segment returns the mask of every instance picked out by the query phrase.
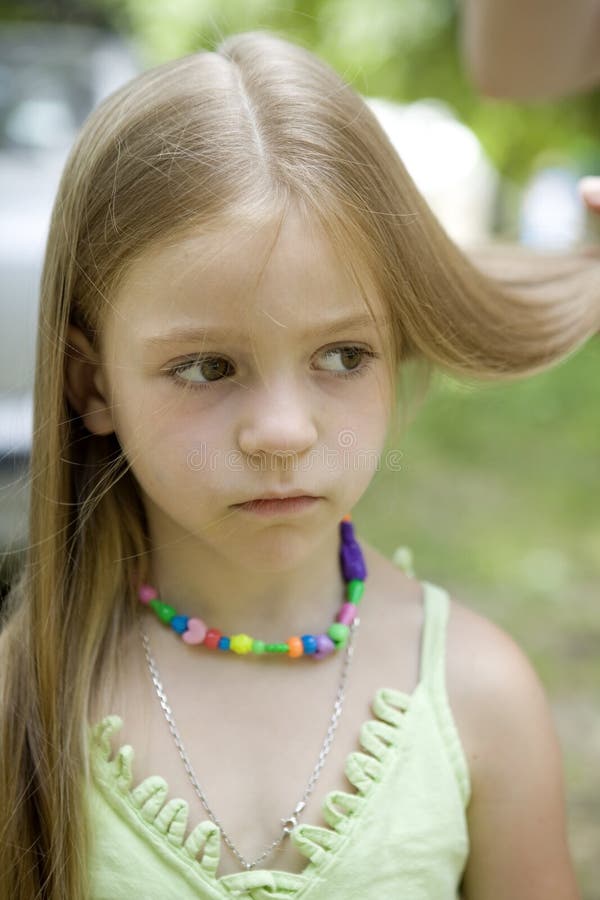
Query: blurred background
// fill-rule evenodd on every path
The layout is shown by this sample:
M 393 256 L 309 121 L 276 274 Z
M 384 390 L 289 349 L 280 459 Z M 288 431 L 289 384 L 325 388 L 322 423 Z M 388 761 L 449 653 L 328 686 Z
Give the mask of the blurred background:
M 31 440 L 31 402 L 39 281 L 51 206 L 66 156 L 86 116 L 102 98 L 147 66 L 213 45 L 230 32 L 259 28 L 272 29 L 320 54 L 363 94 L 387 130 L 413 178 L 450 235 L 464 248 L 489 240 L 511 241 L 549 253 L 600 240 L 597 218 L 583 204 L 576 189 L 579 177 L 600 173 L 600 92 L 592 88 L 570 98 L 516 102 L 482 97 L 469 74 L 461 48 L 462 6 L 453 0 L 299 0 L 172 0 L 155 5 L 138 0 L 67 0 L 11 3 L 4 0 L 0 17 L 0 593 L 5 592 L 27 542 L 28 458 Z M 597 502 L 600 484 L 600 440 L 599 436 L 600 340 L 596 338 L 552 371 L 509 386 L 468 386 L 438 374 L 418 417 L 402 439 L 400 471 L 381 469 L 353 515 L 361 534 L 400 564 L 412 561 L 416 576 L 446 585 L 455 598 L 494 620 L 517 640 L 531 658 L 547 690 L 565 754 L 570 841 L 584 900 L 597 900 L 600 875 L 600 521 Z

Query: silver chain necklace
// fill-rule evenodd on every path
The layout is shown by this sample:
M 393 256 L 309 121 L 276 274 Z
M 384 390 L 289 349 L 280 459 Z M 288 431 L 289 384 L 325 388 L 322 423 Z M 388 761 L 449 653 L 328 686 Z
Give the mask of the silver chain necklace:
M 318 759 L 301 799 L 296 805 L 291 816 L 279 820 L 283 826 L 281 836 L 268 846 L 263 853 L 252 862 L 248 861 L 237 849 L 209 805 L 192 767 L 179 733 L 166 694 L 162 685 L 156 663 L 151 653 L 149 639 L 139 618 L 139 625 L 148 667 L 155 690 L 170 731 L 190 781 L 210 820 L 219 828 L 224 841 L 246 870 L 252 869 L 275 850 L 298 824 L 298 817 L 306 806 L 306 802 L 313 791 L 331 747 L 343 706 L 345 695 L 345 689 L 349 668 L 354 652 L 354 637 L 361 620 L 357 617 L 350 626 L 350 631 L 345 653 L 344 662 L 332 713 L 326 735 L 319 753 Z

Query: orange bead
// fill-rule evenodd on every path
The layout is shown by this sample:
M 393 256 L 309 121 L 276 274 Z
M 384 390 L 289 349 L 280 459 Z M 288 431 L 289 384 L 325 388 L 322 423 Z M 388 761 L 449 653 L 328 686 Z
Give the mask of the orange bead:
M 289 657 L 299 657 L 303 655 L 304 651 L 303 643 L 301 638 L 297 636 L 292 636 L 287 641 L 289 648 Z
M 352 515 L 348 514 L 344 516 L 343 517 L 341 521 L 352 521 L 351 516 Z

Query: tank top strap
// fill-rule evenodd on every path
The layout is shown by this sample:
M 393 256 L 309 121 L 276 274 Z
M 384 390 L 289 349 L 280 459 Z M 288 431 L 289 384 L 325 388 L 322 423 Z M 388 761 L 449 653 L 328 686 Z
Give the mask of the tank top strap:
M 423 592 L 423 625 L 421 643 L 420 678 L 427 686 L 432 694 L 439 699 L 445 699 L 446 694 L 445 675 L 445 662 L 446 634 L 450 603 L 448 592 L 443 588 L 427 581 L 421 580 Z
M 420 682 L 429 698 L 447 754 L 454 771 L 463 801 L 468 804 L 471 794 L 471 787 L 469 766 L 449 701 L 446 682 L 446 656 L 447 628 L 450 611 L 450 598 L 448 592 L 443 588 L 430 582 L 422 581 L 424 614 L 421 641 Z

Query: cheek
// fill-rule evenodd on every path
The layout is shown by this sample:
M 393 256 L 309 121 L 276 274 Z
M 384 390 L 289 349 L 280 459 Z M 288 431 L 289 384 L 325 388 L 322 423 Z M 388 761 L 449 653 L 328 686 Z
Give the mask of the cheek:
M 361 397 L 362 405 L 356 405 L 356 416 L 348 415 L 346 428 L 338 430 L 337 439 L 341 467 L 365 487 L 381 465 L 381 455 L 385 446 L 389 424 L 389 410 L 386 404 L 388 398 L 371 388 L 369 395 Z
M 384 387 L 372 382 L 355 396 L 350 409 L 343 409 L 336 423 L 337 444 L 341 447 L 353 447 L 358 450 L 365 451 L 371 449 L 375 451 L 380 450 L 384 443 L 389 423 L 389 394 Z
M 156 459 L 169 458 L 165 454 L 176 449 L 177 441 L 177 429 L 173 428 L 173 409 L 168 407 L 157 394 L 132 379 L 118 388 L 114 394 L 114 422 L 116 435 L 123 450 L 134 471 L 149 466 L 156 467 Z
M 230 455 L 225 442 L 229 436 L 230 423 L 227 417 L 214 411 L 200 410 L 197 403 L 189 396 L 180 399 L 163 391 L 151 391 L 130 385 L 119 395 L 115 415 L 115 431 L 134 474 L 145 490 L 168 488 L 190 490 L 193 494 L 196 486 L 205 488 L 211 483 L 222 479 L 220 472 Z

